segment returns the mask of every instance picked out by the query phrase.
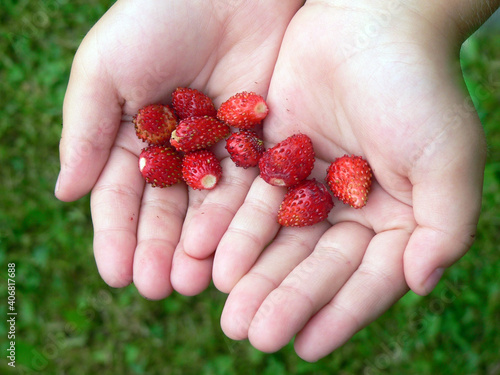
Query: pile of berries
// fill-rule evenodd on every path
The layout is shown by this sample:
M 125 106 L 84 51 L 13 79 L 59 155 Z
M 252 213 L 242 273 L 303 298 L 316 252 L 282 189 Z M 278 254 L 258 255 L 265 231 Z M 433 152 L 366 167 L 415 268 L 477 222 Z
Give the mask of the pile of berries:
M 184 180 L 191 188 L 209 190 L 216 186 L 222 175 L 220 162 L 210 148 L 220 141 L 225 140 L 225 147 L 236 166 L 246 168 L 258 166 L 261 178 L 269 184 L 289 188 L 278 211 L 278 222 L 284 226 L 309 226 L 326 219 L 334 204 L 327 185 L 335 197 L 354 208 L 361 208 L 366 204 L 371 185 L 372 172 L 367 162 L 359 156 L 342 156 L 333 161 L 327 170 L 326 185 L 314 179 L 308 179 L 314 167 L 315 155 L 311 138 L 301 133 L 292 135 L 266 151 L 263 142 L 254 129 L 265 119 L 269 111 L 268 105 L 260 95 L 252 92 L 241 92 L 231 97 L 217 109 L 210 98 L 198 90 L 181 87 L 172 92 L 172 105 L 153 104 L 140 109 L 133 119 L 137 136 L 149 144 L 139 155 L 139 168 L 145 180 L 154 187 L 167 187 Z M 231 133 L 231 127 L 236 128 L 236 132 Z
M 217 110 L 209 97 L 200 91 L 189 88 L 177 88 L 172 94 L 172 105 L 153 104 L 140 109 L 133 119 L 137 136 L 150 145 L 143 149 L 139 157 L 139 168 L 146 181 L 156 187 L 168 187 L 183 180 L 194 189 L 210 190 L 214 188 L 222 176 L 222 169 L 219 161 L 209 148 L 228 136 L 231 132 L 230 127 L 238 128 L 241 132 L 234 133 L 227 139 L 226 146 L 236 165 L 246 168 L 255 166 L 264 149 L 263 142 L 252 129 L 262 122 L 268 112 L 267 104 L 262 97 L 254 93 L 242 92 L 230 98 Z

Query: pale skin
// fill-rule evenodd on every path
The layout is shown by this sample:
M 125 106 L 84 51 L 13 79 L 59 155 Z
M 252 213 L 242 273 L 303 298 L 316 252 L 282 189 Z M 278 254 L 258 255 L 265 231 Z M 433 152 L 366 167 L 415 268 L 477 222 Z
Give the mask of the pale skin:
M 186 14 L 188 2 L 163 2 L 152 10 L 140 5 L 144 19 L 161 15 L 166 24 L 147 22 L 136 30 L 119 25 L 135 22 L 134 1 L 117 3 L 89 34 L 77 54 L 64 105 L 64 125 L 61 146 L 62 173 L 56 194 L 62 200 L 76 200 L 91 189 L 95 257 L 100 274 L 110 286 L 121 287 L 133 281 L 142 295 L 153 300 L 167 296 L 173 289 L 190 296 L 205 289 L 212 275 L 216 287 L 229 294 L 220 322 L 225 334 L 234 339 L 246 339 L 262 351 L 277 351 L 295 336 L 295 349 L 301 357 L 311 362 L 329 354 L 385 311 L 410 289 L 423 296 L 433 290 L 443 271 L 466 253 L 473 241 L 480 208 L 486 145 L 480 122 L 463 87 L 457 61 L 459 47 L 466 34 L 485 20 L 498 6 L 498 2 L 442 1 L 422 8 L 421 2 L 309 1 L 301 8 L 302 2 L 253 2 L 252 8 L 223 6 L 214 1 L 206 10 L 199 5 Z M 357 211 L 337 201 L 327 221 L 308 228 L 281 228 L 276 222 L 276 211 L 286 190 L 268 185 L 252 170 L 235 169 L 222 148 L 218 149 L 226 177 L 213 192 L 192 192 L 180 184 L 168 189 L 154 189 L 145 185 L 138 173 L 137 156 L 142 146 L 127 120 L 143 105 L 168 99 L 170 92 L 178 85 L 197 87 L 215 98 L 216 105 L 239 90 L 255 90 L 266 97 L 271 110 L 263 131 L 268 147 L 299 131 L 311 136 L 317 156 L 313 176 L 323 181 L 328 163 L 344 153 L 362 155 L 372 165 L 375 181 L 366 207 Z M 198 27 L 183 30 L 181 14 Z M 152 63 L 159 68 L 144 72 L 141 67 Z M 136 47 L 146 43 L 141 55 Z M 179 43 L 194 34 L 190 43 Z M 172 4 L 179 6 L 172 16 Z
M 177 288 L 184 294 L 196 294 L 207 286 L 211 278 L 211 258 L 184 263 L 185 254 L 182 249 L 181 229 L 186 232 L 193 215 L 208 207 L 209 214 L 217 216 L 220 227 L 208 237 L 213 250 L 245 196 L 257 172 L 234 167 L 221 146 L 217 154 L 223 159 L 224 177 L 217 189 L 209 193 L 189 190 L 183 183 L 167 189 L 154 188 L 145 184 L 138 171 L 138 154 L 147 145 L 136 138 L 131 120 L 139 108 L 154 102 L 169 102 L 172 91 L 179 86 L 196 88 L 208 94 L 217 106 L 236 92 L 246 89 L 266 95 L 272 72 L 286 27 L 303 1 L 255 1 L 249 6 L 239 1 L 118 1 L 92 29 L 82 43 L 75 57 L 63 109 L 63 128 L 60 150 L 62 167 L 55 195 L 64 202 L 76 199 L 92 190 L 91 205 L 94 228 L 94 251 L 98 269 L 105 282 L 114 287 L 122 287 L 134 282 L 140 293 L 150 299 L 164 298 L 172 292 L 170 277 L 173 254 L 176 248 L 177 270 L 193 278 Z M 224 205 L 215 204 L 222 198 L 227 200 Z

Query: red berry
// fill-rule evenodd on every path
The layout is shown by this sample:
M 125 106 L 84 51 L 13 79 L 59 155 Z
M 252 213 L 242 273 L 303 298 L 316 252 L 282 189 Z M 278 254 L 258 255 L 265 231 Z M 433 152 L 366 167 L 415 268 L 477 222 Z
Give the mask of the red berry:
M 190 88 L 178 87 L 172 94 L 172 105 L 180 120 L 190 117 L 207 116 L 212 117 L 216 117 L 217 112 L 211 99 L 203 93 L 195 89 Z
M 173 132 L 177 125 L 177 121 L 172 108 L 167 105 L 157 104 L 151 104 L 140 109 L 133 119 L 137 136 L 142 140 L 147 142 L 152 145 L 158 145 L 168 143 L 172 132 Z
M 237 133 L 233 133 L 226 141 L 226 148 L 229 153 L 232 160 L 238 167 L 248 168 L 257 166 L 260 158 L 263 154 L 265 150 L 264 143 L 254 131 L 248 130 L 244 130 Z
M 344 203 L 356 208 L 362 208 L 366 203 L 371 186 L 372 172 L 368 162 L 359 156 L 351 156 L 346 155 L 336 159 L 328 168 L 326 181 L 335 196 Z
M 176 129 L 171 136 L 170 143 L 179 151 L 186 152 L 191 152 L 200 149 L 208 148 L 227 136 L 229 134 L 230 130 L 229 126 L 214 118 L 206 116 L 201 117 L 191 117 L 180 121 Z
M 278 213 L 278 223 L 283 226 L 294 226 L 301 227 L 313 225 L 326 219 L 329 213 L 334 206 L 332 198 L 325 185 L 313 179 L 311 180 L 305 180 L 295 186 L 290 188 L 285 196 Z
M 289 137 L 264 153 L 259 161 L 260 175 L 265 181 L 272 185 L 279 186 L 292 186 L 297 184 L 308 177 L 312 171 L 314 166 L 315 157 L 312 142 L 308 136 L 304 134 L 296 134 Z
M 171 146 L 150 146 L 144 149 L 143 149 L 139 157 L 139 169 L 146 181 L 154 187 L 168 187 L 182 180 L 182 158 Z
M 211 151 L 207 150 L 200 150 L 185 154 L 182 165 L 182 175 L 185 182 L 193 189 L 206 190 L 210 190 L 214 188 L 222 176 L 222 169 L 219 161 Z
M 263 98 L 263 97 L 253 92 L 241 92 L 231 97 L 221 105 L 217 113 L 217 118 L 231 126 L 242 129 L 251 129 L 262 122 L 267 115 L 269 110 L 267 104 Z

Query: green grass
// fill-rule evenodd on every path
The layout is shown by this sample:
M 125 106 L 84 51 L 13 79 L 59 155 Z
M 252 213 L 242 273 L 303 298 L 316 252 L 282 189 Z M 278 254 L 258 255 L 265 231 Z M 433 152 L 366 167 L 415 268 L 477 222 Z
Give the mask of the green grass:
M 334 374 L 500 374 L 500 286 L 499 280 L 500 206 L 500 39 L 498 29 L 476 33 L 463 47 L 462 62 L 468 87 L 487 133 L 490 149 L 485 174 L 483 209 L 476 241 L 471 251 L 446 273 L 442 281 L 431 295 L 425 298 L 409 293 L 378 320 L 334 353 L 314 364 L 306 363 L 296 356 L 291 345 L 274 354 L 264 354 L 254 349 L 246 342 L 234 342 L 225 337 L 220 328 L 219 320 L 225 296 L 211 288 L 199 296 L 188 298 L 176 294 L 165 300 L 153 302 L 142 299 L 133 286 L 117 290 L 108 287 L 98 276 L 92 253 L 92 231 L 88 197 L 74 203 L 62 203 L 53 198 L 53 188 L 58 170 L 58 144 L 61 126 L 61 108 L 72 58 L 83 36 L 113 2 L 101 0 L 81 1 L 54 0 L 43 2 L 4 0 L 0 17 L 0 80 L 2 99 L 0 106 L 0 260 L 1 288 L 0 319 L 5 323 L 7 310 L 7 263 L 16 262 L 18 320 L 16 327 L 16 372 L 7 368 L 6 348 L 7 324 L 0 325 L 1 373 L 34 374 Z

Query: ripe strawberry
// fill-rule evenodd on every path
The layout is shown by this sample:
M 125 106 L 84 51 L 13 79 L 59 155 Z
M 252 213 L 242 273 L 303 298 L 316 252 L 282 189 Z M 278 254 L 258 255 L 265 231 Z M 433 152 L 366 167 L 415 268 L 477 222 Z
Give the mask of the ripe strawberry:
M 336 159 L 328 168 L 326 181 L 335 196 L 344 203 L 356 208 L 361 208 L 367 203 L 367 197 L 371 187 L 372 170 L 366 160 L 359 156 L 349 155 L 345 155 Z
M 261 96 L 253 92 L 246 92 L 244 91 L 231 97 L 221 105 L 217 112 L 217 118 L 231 126 L 242 129 L 251 129 L 262 122 L 262 121 L 267 115 L 269 110 L 266 102 Z
M 264 144 L 263 142 L 254 131 L 248 130 L 243 130 L 237 133 L 233 133 L 226 141 L 226 148 L 230 155 L 231 160 L 239 167 L 248 168 L 257 166 L 260 158 L 265 150 Z
M 278 223 L 283 226 L 296 226 L 300 227 L 309 226 L 317 223 L 326 219 L 334 204 L 332 198 L 325 185 L 313 179 L 311 180 L 305 180 L 293 187 L 289 188 L 280 207 L 278 214 Z
M 203 116 L 216 117 L 217 111 L 211 99 L 203 93 L 195 89 L 190 88 L 178 87 L 172 94 L 172 105 L 177 115 L 181 120 L 190 117 Z
M 144 149 L 143 149 L 139 157 L 139 169 L 146 181 L 154 187 L 168 187 L 182 180 L 182 158 L 171 146 L 150 146 Z
M 296 134 L 289 137 L 264 153 L 259 161 L 260 175 L 265 181 L 272 185 L 279 186 L 291 186 L 295 185 L 308 177 L 312 171 L 314 164 L 315 158 L 312 142 L 308 136 L 304 134 Z
M 182 175 L 185 182 L 193 189 L 208 190 L 213 189 L 218 182 L 222 175 L 222 169 L 219 161 L 211 151 L 207 150 L 200 150 L 185 154 L 182 165 Z
M 176 129 L 172 133 L 170 141 L 171 145 L 175 147 L 179 151 L 186 152 L 191 152 L 200 149 L 208 148 L 227 136 L 229 134 L 230 130 L 229 126 L 212 117 L 205 116 L 201 117 L 191 117 L 180 121 Z
M 147 142 L 151 145 L 158 145 L 168 143 L 172 132 L 173 132 L 177 125 L 177 120 L 171 107 L 167 105 L 157 104 L 151 104 L 140 109 L 133 119 L 137 136 L 142 140 Z

